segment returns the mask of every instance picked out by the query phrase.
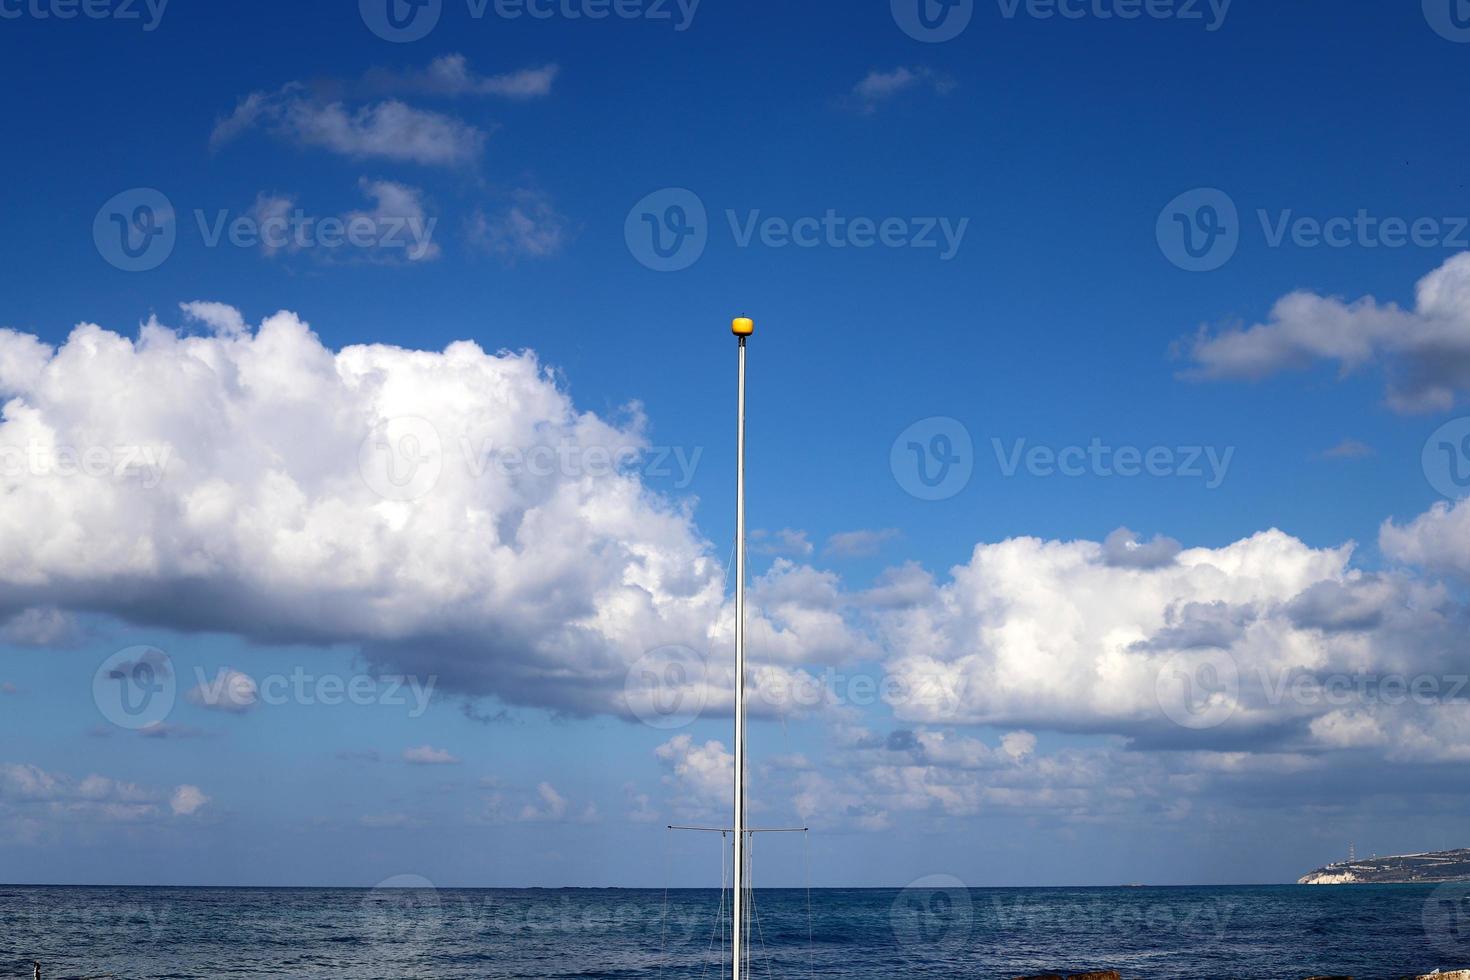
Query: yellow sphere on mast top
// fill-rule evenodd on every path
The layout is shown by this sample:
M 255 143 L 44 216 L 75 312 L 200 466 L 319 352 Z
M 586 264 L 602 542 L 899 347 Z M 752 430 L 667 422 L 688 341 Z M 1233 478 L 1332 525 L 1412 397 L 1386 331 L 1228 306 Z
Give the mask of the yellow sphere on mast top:
M 754 324 L 753 319 L 742 317 L 733 320 L 732 327 L 732 331 L 736 336 L 744 338 L 753 335 L 754 329 Z

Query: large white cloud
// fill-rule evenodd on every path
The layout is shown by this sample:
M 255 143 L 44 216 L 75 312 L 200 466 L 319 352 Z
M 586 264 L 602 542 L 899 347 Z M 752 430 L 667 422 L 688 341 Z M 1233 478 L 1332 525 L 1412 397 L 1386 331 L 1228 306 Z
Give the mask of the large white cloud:
M 277 313 L 252 331 L 237 310 L 200 302 L 185 309 L 206 332 L 185 335 L 150 320 L 135 341 L 91 324 L 80 325 L 56 351 L 23 333 L 0 331 L 0 490 L 7 502 L 0 517 L 0 612 L 41 605 L 108 613 L 159 626 L 223 630 L 266 641 L 360 643 L 370 658 L 403 672 L 440 677 L 439 688 L 576 712 L 620 711 L 628 666 L 650 649 L 676 643 L 704 652 L 725 648 L 731 626 L 721 569 L 688 511 L 648 489 L 636 463 L 648 440 L 636 411 L 614 422 L 580 410 L 533 354 L 489 353 L 466 341 L 434 353 L 377 345 L 330 350 L 293 313 Z M 792 565 L 761 582 L 773 612 L 752 623 L 752 638 L 778 662 L 842 656 L 857 643 L 843 628 L 835 580 Z
M 651 692 L 721 713 L 730 710 L 728 659 L 733 617 L 716 551 L 699 533 L 690 510 L 649 489 L 635 463 L 648 438 L 635 410 L 611 420 L 581 410 L 533 354 L 490 353 L 463 341 L 436 353 L 375 345 L 329 350 L 295 314 L 277 313 L 253 330 L 234 308 L 200 302 L 185 311 L 202 329 L 185 335 L 150 321 L 135 340 L 84 323 L 57 350 L 16 331 L 0 331 L 0 554 L 0 619 L 37 608 L 13 625 L 88 610 L 168 628 L 223 630 L 266 642 L 358 644 L 372 662 L 437 681 L 436 689 L 577 713 L 648 714 L 629 672 L 648 652 L 676 644 L 708 658 L 710 670 L 685 674 L 690 690 Z M 1101 543 L 1018 539 L 982 545 L 942 583 L 917 565 L 901 566 L 856 597 L 831 573 L 781 559 L 754 583 L 752 710 L 782 716 L 836 708 L 844 690 L 799 684 L 803 667 L 878 661 L 899 685 L 893 711 L 905 725 L 971 724 L 1126 735 L 1150 742 L 1309 752 L 1374 748 L 1401 732 L 1403 742 L 1467 735 L 1453 706 L 1384 704 L 1374 690 L 1345 701 L 1297 695 L 1296 679 L 1449 672 L 1465 633 L 1465 611 L 1444 586 L 1407 570 L 1368 573 L 1352 565 L 1353 547 L 1317 548 L 1273 530 L 1218 548 L 1189 548 L 1120 531 Z M 1464 572 L 1466 507 L 1440 507 L 1406 526 L 1386 525 L 1380 542 L 1389 558 L 1436 572 Z M 1221 716 L 1195 728 L 1172 713 L 1165 682 L 1179 674 L 1219 684 Z M 854 627 L 854 609 L 864 609 L 872 635 Z
M 1454 505 L 1441 501 L 1424 514 L 1403 525 L 1387 520 L 1380 529 L 1380 546 L 1385 553 L 1395 560 L 1470 579 L 1470 501 L 1460 501 Z
M 1193 339 L 1188 352 L 1195 365 L 1192 375 L 1205 378 L 1262 378 L 1282 371 L 1306 368 L 1320 361 L 1335 362 L 1344 374 L 1381 361 L 1389 376 L 1388 401 L 1397 410 L 1407 412 L 1448 409 L 1470 389 L 1470 252 L 1453 257 L 1417 283 L 1415 309 L 1409 310 L 1368 297 L 1349 302 L 1304 291 L 1293 292 L 1276 302 L 1268 321 L 1242 329 L 1228 329 L 1213 333 L 1203 330 Z
M 1352 546 L 1317 549 L 1279 531 L 1267 531 L 1218 549 L 1184 549 L 1167 561 L 1133 565 L 1112 562 L 1107 544 L 1017 539 L 979 546 L 945 585 L 929 580 L 922 592 L 910 588 L 903 605 L 882 605 L 877 615 L 897 688 L 893 704 L 898 718 L 915 722 L 1014 725 L 1131 736 L 1167 742 L 1228 738 L 1311 744 L 1312 721 L 1346 706 L 1381 703 L 1378 681 L 1395 676 L 1448 678 L 1465 614 L 1443 586 L 1400 573 L 1367 573 L 1351 566 Z

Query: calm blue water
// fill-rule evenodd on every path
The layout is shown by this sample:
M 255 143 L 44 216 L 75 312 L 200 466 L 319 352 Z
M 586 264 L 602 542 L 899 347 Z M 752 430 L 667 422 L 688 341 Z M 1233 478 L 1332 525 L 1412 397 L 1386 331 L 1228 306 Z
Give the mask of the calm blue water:
M 0 977 L 30 977 L 30 959 L 42 960 L 48 979 L 113 974 L 120 978 L 245 977 L 340 978 L 695 978 L 720 976 L 719 892 L 661 890 L 438 890 L 80 888 L 0 886 Z M 1112 968 L 1127 978 L 1292 979 L 1327 973 L 1379 979 L 1470 966 L 1470 888 L 1463 886 L 1272 887 L 964 890 L 937 879 L 903 890 L 816 890 L 809 918 L 806 891 L 760 891 L 756 937 L 765 941 L 756 976 L 777 978 L 1011 977 L 1048 970 Z

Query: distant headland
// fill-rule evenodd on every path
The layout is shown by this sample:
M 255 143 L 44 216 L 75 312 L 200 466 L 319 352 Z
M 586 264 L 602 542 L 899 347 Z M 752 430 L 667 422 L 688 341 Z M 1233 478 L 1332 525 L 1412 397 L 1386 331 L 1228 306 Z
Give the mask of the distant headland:
M 1332 864 L 1314 871 L 1298 879 L 1298 884 L 1311 885 L 1470 882 L 1470 849 L 1457 849 L 1448 851 L 1357 859 Z

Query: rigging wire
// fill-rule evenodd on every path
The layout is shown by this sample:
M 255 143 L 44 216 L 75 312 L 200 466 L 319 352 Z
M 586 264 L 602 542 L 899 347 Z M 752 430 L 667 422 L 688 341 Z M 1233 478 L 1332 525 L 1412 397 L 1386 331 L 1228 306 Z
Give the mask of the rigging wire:
M 805 873 L 806 906 L 808 933 L 808 972 L 811 977 L 815 976 L 814 921 L 811 875 L 810 832 L 802 819 L 803 860 Z M 771 957 L 766 947 L 762 923 L 756 903 L 753 881 L 753 863 L 754 835 L 751 835 L 747 853 L 745 880 L 748 884 L 749 905 L 760 937 L 761 947 L 765 954 L 768 979 L 772 980 L 771 971 Z M 781 727 L 783 748 L 787 754 L 791 754 L 791 741 L 788 719 L 790 707 L 784 700 L 778 703 L 777 718 Z M 756 656 L 752 657 L 752 645 L 747 637 L 747 660 L 759 658 L 759 641 L 755 643 Z M 745 568 L 748 581 L 750 574 L 749 551 L 747 542 Z M 749 927 L 747 923 L 744 935 L 748 935 Z M 744 948 L 751 948 L 748 942 Z
M 720 897 L 718 908 L 712 922 L 711 935 L 700 974 L 701 980 L 706 976 L 717 937 L 720 941 L 720 959 L 723 963 L 725 946 L 724 940 L 725 898 L 727 887 L 726 859 L 724 842 L 726 835 L 722 831 L 720 848 L 721 872 Z
M 751 896 L 750 903 L 753 918 L 759 938 L 760 945 L 765 961 L 768 980 L 774 980 L 771 968 L 771 956 L 766 945 L 763 929 L 763 925 L 756 902 L 754 885 L 752 881 L 750 889 Z M 753 851 L 753 837 L 752 839 L 752 853 Z
M 809 840 L 809 831 L 803 831 L 803 849 L 806 884 L 806 902 L 807 910 L 809 977 L 814 977 L 814 944 L 811 872 L 811 862 Z
M 665 835 L 664 858 L 664 879 L 663 912 L 661 928 L 660 955 L 660 961 L 663 965 L 659 976 L 666 976 L 669 958 L 667 941 L 669 906 L 669 890 L 671 871 L 671 863 L 672 831 L 666 830 Z

